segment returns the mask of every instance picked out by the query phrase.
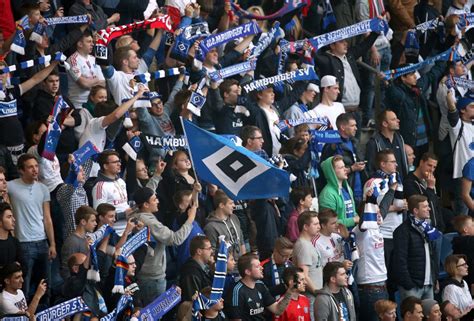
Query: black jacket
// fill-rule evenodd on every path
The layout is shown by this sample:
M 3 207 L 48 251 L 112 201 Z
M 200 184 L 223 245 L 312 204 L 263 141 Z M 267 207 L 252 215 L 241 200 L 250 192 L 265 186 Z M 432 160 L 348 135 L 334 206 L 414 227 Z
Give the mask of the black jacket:
M 179 284 L 182 290 L 182 301 L 192 301 L 192 297 L 196 291 L 199 291 L 208 286 L 212 286 L 212 277 L 210 273 L 205 271 L 198 262 L 191 257 L 184 263 L 181 269 Z
M 33 119 L 37 120 L 44 121 L 48 118 L 54 105 L 55 97 L 43 90 L 38 90 L 33 109 Z M 78 146 L 78 142 L 75 137 L 74 131 L 74 127 L 65 127 L 61 132 L 60 138 L 56 149 L 56 153 L 61 154 L 69 154 L 77 150 Z M 75 121 L 75 126 L 79 126 L 82 120 L 78 110 L 74 109 L 72 116 Z M 68 105 L 72 108 L 74 108 L 72 103 L 69 100 L 69 99 L 63 96 L 64 99 Z M 60 115 L 58 120 L 59 122 L 61 118 Z
M 394 243 L 394 248 L 392 253 L 390 267 L 392 271 L 390 274 L 398 286 L 401 286 L 407 290 L 414 288 L 422 288 L 424 284 L 425 274 L 425 266 L 426 262 L 425 257 L 425 236 L 416 228 L 412 224 L 409 217 L 394 231 L 393 237 Z M 433 242 L 428 240 L 430 253 L 429 253 L 431 268 L 431 284 L 434 286 L 438 277 L 439 259 L 437 253 L 433 249 Z
M 244 118 L 244 125 L 252 125 L 257 127 L 261 130 L 264 141 L 263 144 L 263 148 L 270 158 L 273 154 L 273 141 L 270 127 L 265 111 L 256 103 L 249 103 L 248 108 L 250 112 L 250 117 Z M 274 105 L 274 109 L 279 115 L 280 113 L 278 107 Z
M 453 254 L 461 254 L 466 255 L 467 259 L 468 266 L 474 266 L 474 236 L 465 235 L 467 236 L 459 236 L 455 237 L 452 241 Z M 469 285 L 474 284 L 474 272 L 469 268 L 467 277 L 464 278 Z
M 429 188 L 425 187 L 420 179 L 411 172 L 406 178 L 403 183 L 405 198 L 407 199 L 411 196 L 417 194 L 423 195 L 427 197 L 431 209 L 430 212 L 431 225 L 435 227 L 440 231 L 444 232 L 445 228 L 442 212 L 440 206 L 438 197 L 434 189 Z
M 389 149 L 393 150 L 397 161 L 398 169 L 403 178 L 407 176 L 408 172 L 408 163 L 407 158 L 404 147 L 404 141 L 402 136 L 397 132 L 394 135 L 393 141 L 391 142 L 377 130 L 374 135 L 370 138 L 366 146 L 366 158 L 367 164 L 366 168 L 369 175 L 373 175 L 377 169 L 375 162 L 375 158 L 377 153 L 382 150 Z
M 318 69 L 318 76 L 321 78 L 327 75 L 332 75 L 336 77 L 339 83 L 340 93 L 337 101 L 341 101 L 344 90 L 344 81 L 345 77 L 343 64 L 341 60 L 337 57 L 328 52 L 323 52 L 314 56 L 315 64 Z M 346 56 L 359 87 L 362 88 L 362 84 L 360 75 L 356 60 L 367 53 L 379 35 L 378 33 L 372 32 L 364 41 L 357 45 L 348 49 Z

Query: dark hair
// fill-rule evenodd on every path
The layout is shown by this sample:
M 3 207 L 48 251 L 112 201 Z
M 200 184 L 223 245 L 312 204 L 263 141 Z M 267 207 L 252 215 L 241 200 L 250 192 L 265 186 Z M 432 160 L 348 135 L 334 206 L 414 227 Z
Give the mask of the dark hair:
M 293 154 L 295 150 L 299 150 L 307 146 L 307 142 L 303 139 L 302 138 L 292 137 L 283 144 L 280 150 L 280 154 Z
M 0 166 L 0 174 L 4 174 L 5 176 L 6 172 L 6 171 L 4 167 Z
M 177 191 L 173 196 L 173 202 L 176 207 L 178 207 L 182 200 L 184 196 L 188 196 L 192 195 L 192 190 L 179 190 L 181 191 Z
M 106 116 L 113 112 L 118 106 L 115 102 L 111 100 L 111 101 L 100 102 L 95 105 L 94 110 L 94 116 L 97 118 L 104 116 Z
M 317 212 L 311 211 L 305 211 L 298 216 L 297 223 L 300 234 L 303 230 L 305 225 L 306 225 L 310 224 L 311 220 L 315 217 L 317 217 Z
M 116 209 L 115 206 L 112 205 L 108 203 L 102 203 L 98 205 L 96 210 L 97 210 L 98 217 L 99 216 L 105 216 L 108 212 L 117 210 Z
M 428 199 L 427 197 L 423 195 L 416 194 L 414 195 L 413 195 L 408 198 L 408 210 L 413 213 L 413 211 L 414 209 L 418 209 L 420 203 L 427 201 Z
M 46 82 L 50 76 L 55 76 L 60 77 L 59 73 L 57 69 L 53 69 L 44 79 L 43 81 Z
M 3 219 L 3 217 L 6 211 L 8 210 L 12 211 L 12 209 L 10 205 L 9 204 L 5 202 L 6 203 L 0 203 L 0 221 L 4 220 Z
M 417 304 L 421 306 L 422 306 L 422 300 L 418 298 L 413 296 L 409 296 L 403 300 L 400 306 L 400 310 L 401 312 L 402 318 L 407 314 L 405 313 L 409 312 L 413 313 Z
M 336 261 L 332 262 L 329 262 L 324 266 L 323 271 L 323 284 L 325 285 L 329 284 L 330 280 L 331 277 L 335 277 L 336 276 L 339 269 L 342 268 L 344 269 L 344 265 L 340 262 Z
M 81 205 L 76 211 L 74 216 L 75 224 L 78 225 L 79 225 L 81 220 L 85 220 L 87 221 L 92 216 L 96 216 L 97 214 L 96 209 L 95 211 L 92 207 L 85 205 Z
M 245 126 L 241 129 L 240 136 L 243 142 L 242 143 L 243 146 L 245 147 L 247 144 L 247 140 L 253 138 L 256 131 L 261 132 L 261 129 L 255 126 L 251 125 L 246 125 L 248 126 Z
M 307 195 L 312 195 L 312 190 L 306 187 L 295 187 L 290 193 L 290 200 L 296 209 L 301 201 L 305 199 Z
M 176 95 L 173 103 L 174 107 L 175 110 L 179 111 L 180 114 L 182 107 L 191 96 L 192 92 L 190 90 L 186 89 L 181 89 Z
M 36 144 L 33 140 L 33 135 L 37 135 L 41 126 L 44 125 L 46 126 L 45 122 L 39 120 L 35 120 L 28 124 L 25 130 L 25 138 L 29 146 L 32 146 Z
M 206 242 L 210 242 L 209 238 L 207 236 L 203 235 L 196 235 L 190 242 L 190 255 L 193 256 L 196 254 L 198 249 L 203 249 L 204 246 Z
M 37 3 L 27 3 L 21 6 L 21 12 L 23 12 L 23 15 L 30 15 L 33 11 L 40 10 L 40 5 Z
M 341 126 L 344 125 L 348 124 L 350 120 L 355 120 L 355 117 L 350 113 L 343 113 L 339 115 L 336 120 L 336 125 L 337 129 L 340 129 Z
M 219 89 L 222 99 L 224 99 L 224 93 L 228 93 L 230 92 L 230 88 L 234 85 L 239 85 L 239 82 L 235 79 L 230 78 L 226 79 L 220 84 Z
M 18 159 L 17 164 L 18 169 L 23 170 L 24 170 L 25 163 L 31 159 L 35 159 L 37 161 L 36 157 L 33 155 L 28 153 L 24 153 L 26 154 L 22 154 Z
M 114 150 L 106 150 L 104 151 L 98 155 L 97 160 L 101 170 L 104 170 L 104 165 L 107 164 L 108 160 L 110 156 L 116 156 L 119 158 L 120 158 L 119 153 Z
M 337 214 L 334 210 L 327 208 L 325 208 L 320 211 L 318 215 L 318 218 L 321 225 L 326 225 L 332 217 L 333 218 L 337 218 L 338 215 Z
M 378 151 L 375 158 L 375 163 L 378 169 L 381 169 L 381 163 L 383 162 L 387 162 L 388 160 L 388 156 L 391 155 L 395 155 L 392 149 L 386 149 Z
M 90 91 L 88 97 L 89 99 L 97 94 L 100 90 L 104 90 L 107 91 L 106 87 L 101 85 L 96 85 L 94 86 L 90 89 Z
M 285 284 L 288 288 L 289 284 L 290 279 L 291 280 L 294 280 L 297 275 L 297 273 L 302 273 L 303 271 L 302 269 L 298 267 L 290 266 L 283 271 L 283 280 Z
M 245 277 L 245 271 L 249 269 L 251 269 L 252 265 L 253 264 L 251 264 L 253 260 L 258 260 L 258 256 L 257 255 L 250 252 L 243 255 L 238 259 L 238 263 L 237 264 L 239 273 L 242 278 Z
M 11 262 L 13 263 L 9 263 L 3 266 L 0 271 L 1 281 L 0 279 L 3 289 L 6 287 L 5 279 L 10 278 L 14 273 L 21 272 L 22 270 L 22 268 L 20 264 L 16 262 Z
M 381 131 L 383 126 L 383 122 L 386 121 L 387 121 L 387 116 L 389 112 L 393 112 L 393 110 L 387 109 L 385 109 L 377 114 L 375 119 L 376 125 L 376 129 L 379 131 Z
M 424 152 L 426 153 L 423 153 L 420 159 L 420 161 L 426 162 L 427 161 L 430 159 L 437 161 L 438 161 L 438 157 L 433 153 L 429 152 Z

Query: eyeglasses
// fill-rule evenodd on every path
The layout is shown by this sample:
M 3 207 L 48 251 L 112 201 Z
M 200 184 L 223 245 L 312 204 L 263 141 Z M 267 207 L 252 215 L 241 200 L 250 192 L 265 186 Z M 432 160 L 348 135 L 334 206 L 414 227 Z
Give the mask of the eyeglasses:
M 468 267 L 468 264 L 466 263 L 462 263 L 464 264 L 460 264 L 455 267 Z
M 154 103 L 151 104 L 152 107 L 158 107 L 163 105 L 163 102 L 161 101 Z
M 259 137 L 252 137 L 249 139 L 256 140 L 258 139 L 259 140 L 264 138 L 261 136 L 257 136 Z
M 200 248 L 203 250 L 212 250 L 212 246 L 208 246 L 210 247 Z

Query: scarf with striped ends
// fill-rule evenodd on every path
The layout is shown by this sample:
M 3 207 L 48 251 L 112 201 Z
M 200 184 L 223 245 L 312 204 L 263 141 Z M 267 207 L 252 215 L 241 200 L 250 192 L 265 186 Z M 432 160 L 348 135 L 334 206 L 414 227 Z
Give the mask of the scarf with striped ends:
M 437 61 L 457 61 L 461 59 L 461 58 L 455 46 L 435 56 L 429 58 L 421 62 L 403 67 L 382 72 L 385 74 L 384 80 L 389 80 L 394 79 L 407 74 L 412 73 L 428 65 L 433 64 Z
M 119 300 L 115 309 L 104 317 L 100 318 L 100 321 L 115 321 L 120 313 L 126 309 L 128 310 L 126 314 L 132 314 L 129 312 L 133 311 L 134 307 L 133 302 L 133 293 L 139 290 L 137 285 L 138 284 L 134 283 L 128 287 L 126 293 L 121 296 Z
M 434 227 L 432 227 L 427 219 L 421 220 L 417 218 L 412 214 L 410 213 L 409 217 L 413 226 L 423 234 L 427 240 L 432 241 L 436 240 L 437 239 L 442 236 L 441 232 L 439 231 Z
M 27 69 L 39 65 L 44 65 L 46 68 L 53 61 L 59 61 L 64 64 L 67 70 L 69 65 L 65 62 L 67 58 L 62 52 L 56 52 L 55 54 L 42 56 L 34 59 L 24 61 L 19 63 L 19 64 L 7 66 L 0 69 L 0 75 L 6 73 L 10 73 L 14 72 L 18 70 Z
M 435 30 L 439 28 L 444 26 L 444 22 L 438 18 L 434 18 L 436 19 L 433 19 L 417 25 L 413 30 L 418 31 L 416 32 L 424 33 L 429 30 Z
M 285 37 L 285 32 L 280 28 L 280 24 L 277 20 L 273 25 L 270 31 L 266 33 L 262 33 L 256 45 L 252 47 L 250 51 L 250 55 L 248 56 L 247 60 L 257 59 L 263 52 L 272 42 L 277 43 L 281 39 Z
M 21 18 L 19 23 L 16 27 L 16 30 L 14 36 L 13 41 L 10 47 L 10 50 L 21 55 L 25 55 L 26 39 L 24 33 L 25 30 L 29 30 L 30 28 L 29 21 L 29 17 L 26 15 Z
M 272 269 L 272 282 L 274 286 L 278 285 L 281 283 L 280 278 L 280 276 L 277 265 L 272 255 L 271 259 Z M 289 267 L 290 266 L 288 261 L 285 261 L 284 263 L 284 267 L 285 269 Z M 278 300 L 278 297 L 277 298 Z
M 149 72 L 137 75 L 133 78 L 138 82 L 143 83 L 147 83 L 151 81 L 151 80 L 162 79 L 162 78 L 176 76 L 183 72 L 182 68 L 180 68 L 174 67 L 176 68 L 172 68 L 163 70 L 158 70 L 154 72 L 149 73 Z
M 370 19 L 385 15 L 386 10 L 385 9 L 383 0 L 370 0 L 368 1 L 369 5 L 369 17 Z
M 91 261 L 91 267 L 87 273 L 87 279 L 92 280 L 98 282 L 100 281 L 99 267 L 96 249 L 100 242 L 107 236 L 116 231 L 109 225 L 105 224 L 96 231 L 87 235 L 88 240 L 89 244 Z
M 242 17 L 250 19 L 261 20 L 271 20 L 283 17 L 285 15 L 291 12 L 304 7 L 309 4 L 309 0 L 285 0 L 283 7 L 277 11 L 270 15 L 261 16 L 253 14 L 243 9 L 233 0 L 231 2 L 231 4 L 233 9 L 236 14 Z
M 449 76 L 445 83 L 448 88 L 449 89 L 457 87 L 459 87 L 470 90 L 474 89 L 474 80 L 468 79 L 466 78 Z
M 200 311 L 209 309 L 221 300 L 223 293 L 227 272 L 227 265 L 228 253 L 229 245 L 225 241 L 225 236 L 221 235 L 219 238 L 219 248 L 214 276 L 211 293 L 209 298 L 198 292 L 197 295 L 193 302 L 192 310 L 193 320 L 200 320 Z
M 362 221 L 360 225 L 361 230 L 374 229 L 378 229 L 377 216 L 379 209 L 377 200 L 380 194 L 379 186 L 376 184 L 372 184 L 373 179 L 365 183 L 368 188 L 364 189 L 364 199 L 365 203 L 364 208 L 364 212 L 362 216 Z M 372 191 L 371 196 L 368 196 L 367 190 L 370 190 L 371 187 Z
M 405 203 L 405 200 L 403 192 L 403 186 L 400 175 L 398 172 L 392 174 L 388 174 L 378 169 L 375 173 L 374 178 L 371 182 L 372 186 L 377 186 L 379 194 L 378 193 L 377 203 L 380 203 L 381 199 L 379 198 L 384 196 L 387 192 L 391 185 L 393 185 L 396 181 L 397 186 L 392 204 L 393 205 L 400 208 L 404 207 Z
M 280 130 L 283 131 L 289 128 L 292 128 L 302 124 L 314 124 L 323 126 L 327 126 L 328 125 L 328 121 L 327 117 L 317 117 L 313 118 L 309 118 L 289 119 L 279 121 L 277 125 Z
M 121 253 L 116 259 L 115 263 L 116 267 L 115 272 L 114 286 L 111 293 L 124 293 L 124 283 L 126 275 L 129 267 L 127 258 L 135 252 L 138 248 L 144 244 L 151 243 L 155 244 L 156 243 L 148 228 L 149 227 L 145 227 L 126 241 L 126 242 L 121 248 Z
M 61 128 L 62 123 L 60 123 L 57 119 L 61 112 L 70 108 L 70 107 L 62 97 L 61 95 L 55 97 L 55 102 L 51 111 L 50 116 L 50 120 L 49 122 L 45 140 L 44 149 L 41 156 L 53 162 L 55 156 L 55 152 L 62 131 Z

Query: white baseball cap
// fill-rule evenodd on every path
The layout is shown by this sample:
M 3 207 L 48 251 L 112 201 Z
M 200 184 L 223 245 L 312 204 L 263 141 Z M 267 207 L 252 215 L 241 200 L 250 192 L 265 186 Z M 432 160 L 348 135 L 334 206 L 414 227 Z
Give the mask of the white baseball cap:
M 325 75 L 321 80 L 320 86 L 321 88 L 333 86 L 337 84 L 338 82 L 336 77 L 331 75 Z
M 309 83 L 307 86 L 306 90 L 311 90 L 317 93 L 321 93 L 320 92 L 319 86 L 313 83 Z

